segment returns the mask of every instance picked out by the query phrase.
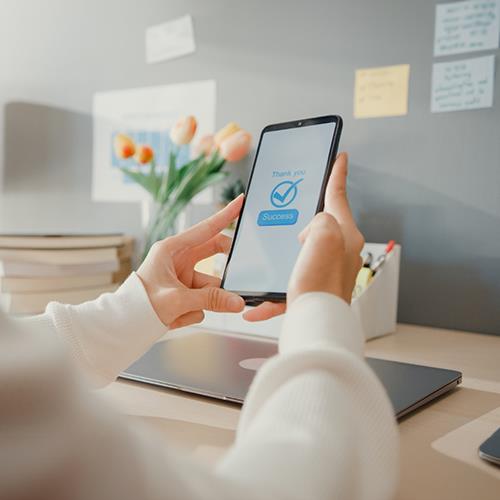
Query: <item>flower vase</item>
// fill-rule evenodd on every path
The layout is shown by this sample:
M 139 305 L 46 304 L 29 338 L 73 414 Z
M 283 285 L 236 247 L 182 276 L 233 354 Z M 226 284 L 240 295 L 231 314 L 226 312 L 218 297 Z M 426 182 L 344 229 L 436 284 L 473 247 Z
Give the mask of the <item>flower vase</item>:
M 150 206 L 150 216 L 145 233 L 144 246 L 141 261 L 145 259 L 151 247 L 154 243 L 177 233 L 178 229 L 179 217 L 187 205 L 187 201 L 171 200 L 163 204 L 152 202 Z

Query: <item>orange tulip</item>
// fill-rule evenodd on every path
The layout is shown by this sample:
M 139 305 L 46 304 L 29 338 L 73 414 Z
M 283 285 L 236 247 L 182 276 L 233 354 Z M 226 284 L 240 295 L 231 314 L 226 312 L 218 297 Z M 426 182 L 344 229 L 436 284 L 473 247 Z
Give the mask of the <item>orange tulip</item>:
M 192 153 L 193 157 L 197 157 L 201 155 L 206 156 L 213 152 L 215 148 L 213 135 L 207 134 L 202 137 L 198 142 L 195 147 L 193 147 Z
M 138 145 L 136 149 L 135 157 L 136 161 L 140 164 L 147 164 L 151 162 L 153 160 L 154 156 L 154 152 L 151 146 L 145 144 L 143 145 Z
M 135 154 L 136 148 L 133 140 L 128 136 L 124 134 L 116 134 L 114 138 L 114 150 L 117 157 L 122 159 L 126 159 L 131 157 Z
M 221 144 L 219 148 L 221 156 L 226 160 L 230 162 L 237 162 L 246 156 L 250 150 L 252 137 L 251 134 L 243 130 L 240 130 L 228 136 Z
M 217 147 L 220 147 L 222 142 L 230 136 L 242 129 L 234 122 L 231 122 L 217 132 L 214 137 L 214 141 Z
M 183 117 L 178 120 L 171 130 L 170 137 L 173 142 L 178 145 L 182 145 L 190 143 L 196 131 L 197 127 L 197 122 L 194 116 L 188 116 L 187 117 Z

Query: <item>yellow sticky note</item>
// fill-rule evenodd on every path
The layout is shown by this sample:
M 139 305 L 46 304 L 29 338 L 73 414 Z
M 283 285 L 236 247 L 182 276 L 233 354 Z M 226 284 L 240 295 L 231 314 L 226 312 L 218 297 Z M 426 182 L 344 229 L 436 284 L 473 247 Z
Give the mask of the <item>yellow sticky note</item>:
M 408 91 L 410 67 L 409 64 L 398 65 L 372 68 L 368 68 L 356 70 L 355 77 L 354 102 L 354 114 L 355 118 L 364 118 L 407 115 L 408 109 Z

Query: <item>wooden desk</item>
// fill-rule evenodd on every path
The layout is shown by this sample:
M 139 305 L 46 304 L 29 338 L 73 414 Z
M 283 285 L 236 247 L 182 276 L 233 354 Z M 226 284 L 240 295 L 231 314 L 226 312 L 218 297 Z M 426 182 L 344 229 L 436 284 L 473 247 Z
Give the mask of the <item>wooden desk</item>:
M 431 446 L 438 439 L 453 431 L 460 432 L 463 426 L 500 407 L 500 337 L 474 334 L 399 324 L 396 334 L 373 340 L 367 344 L 366 353 L 370 356 L 453 369 L 462 371 L 464 376 L 461 387 L 409 416 L 400 423 L 401 441 L 401 479 L 398 497 L 405 500 L 414 499 L 464 500 L 477 499 L 500 499 L 500 471 L 493 466 L 486 465 L 479 459 L 472 465 L 436 450 Z M 233 441 L 238 420 L 240 406 L 131 382 L 119 381 L 100 392 L 115 403 L 120 411 L 149 423 L 168 441 L 184 448 L 204 462 L 212 463 L 222 456 Z M 471 440 L 471 458 L 476 461 L 475 441 Z

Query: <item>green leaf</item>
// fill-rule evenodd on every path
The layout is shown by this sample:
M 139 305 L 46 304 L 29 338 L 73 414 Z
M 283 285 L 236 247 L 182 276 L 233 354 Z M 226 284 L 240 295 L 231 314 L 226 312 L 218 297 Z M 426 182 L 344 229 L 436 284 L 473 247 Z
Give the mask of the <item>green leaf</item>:
M 214 158 L 213 163 L 211 170 L 212 173 L 215 173 L 220 171 L 226 162 L 227 161 L 223 158 L 216 156 L 218 157 Z
M 229 174 L 226 172 L 217 172 L 212 174 L 206 178 L 195 187 L 192 196 L 194 196 L 204 190 L 210 186 L 219 182 L 225 179 Z
M 183 180 L 187 173 L 192 169 L 197 167 L 199 163 L 202 163 L 204 159 L 204 155 L 201 155 L 187 163 L 178 169 L 177 174 L 178 183 Z
M 175 184 L 176 174 L 177 176 L 176 167 L 177 152 L 171 149 L 169 156 L 169 162 L 168 166 L 167 171 L 163 173 L 161 183 L 156 198 L 158 202 L 163 203 L 167 200 L 172 189 L 172 186 Z
M 223 180 L 228 174 L 224 172 L 220 172 L 218 173 L 212 174 L 202 179 L 197 179 L 196 182 L 190 182 L 188 186 L 184 189 L 182 193 L 178 198 L 181 202 L 187 203 L 199 193 L 210 186 L 219 182 Z
M 121 167 L 120 170 L 131 179 L 136 183 L 152 194 L 155 195 L 156 186 L 157 182 L 154 182 L 158 179 L 153 180 L 150 175 L 147 175 L 140 172 L 136 172 L 129 169 L 125 167 Z
M 177 153 L 170 152 L 168 174 L 164 175 L 161 187 L 160 187 L 157 199 L 160 203 L 165 203 L 170 197 L 173 192 L 190 172 L 195 172 L 199 165 L 205 158 L 201 155 L 178 168 L 176 168 Z
M 172 195 L 175 199 L 184 200 L 192 198 L 192 193 L 198 184 L 202 182 L 210 173 L 212 166 L 210 162 L 202 161 L 195 167 L 188 171 Z
M 167 180 L 167 191 L 170 192 L 172 188 L 176 183 L 176 180 L 178 175 L 176 166 L 177 156 L 176 152 L 172 150 L 169 155 L 168 175 Z
M 154 198 L 156 199 L 157 194 L 161 184 L 161 180 L 156 174 L 156 163 L 155 158 L 153 158 L 150 163 L 149 179 L 150 185 L 153 191 L 152 192 Z
M 221 159 L 216 151 L 212 156 L 208 158 L 202 155 L 192 160 L 176 170 L 174 181 L 170 181 L 165 185 L 165 178 L 162 184 L 157 199 L 160 203 L 164 203 L 170 198 L 185 200 L 190 194 L 199 182 L 206 176 L 219 171 L 226 160 Z M 169 167 L 169 174 L 172 180 L 172 174 L 170 174 L 171 162 Z

